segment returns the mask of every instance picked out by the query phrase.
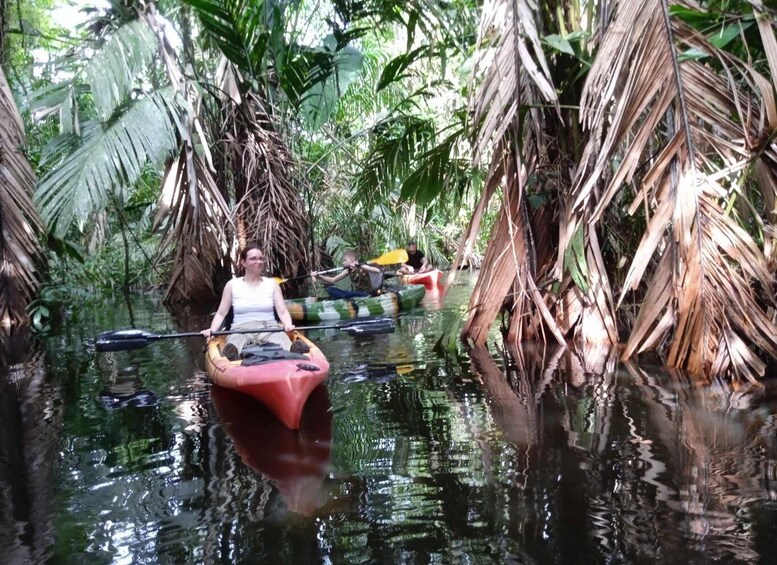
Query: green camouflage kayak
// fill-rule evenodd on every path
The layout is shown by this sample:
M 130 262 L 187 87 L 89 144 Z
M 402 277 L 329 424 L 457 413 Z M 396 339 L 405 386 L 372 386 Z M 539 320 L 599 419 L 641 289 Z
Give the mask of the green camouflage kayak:
M 411 308 L 417 305 L 425 295 L 425 287 L 421 285 L 411 285 L 402 287 L 388 288 L 380 295 L 360 298 L 342 299 L 321 299 L 313 297 L 285 301 L 293 321 L 298 322 L 302 321 L 307 322 L 333 321 L 358 317 L 366 317 L 376 315 L 393 315 L 402 310 Z

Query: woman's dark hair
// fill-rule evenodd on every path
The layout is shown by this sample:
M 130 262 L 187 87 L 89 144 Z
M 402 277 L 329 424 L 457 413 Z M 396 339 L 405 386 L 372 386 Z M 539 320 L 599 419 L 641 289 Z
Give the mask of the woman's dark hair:
M 240 260 L 245 261 L 247 257 L 247 253 L 251 250 L 258 250 L 264 253 L 262 247 L 257 243 L 248 243 L 241 251 L 239 255 Z

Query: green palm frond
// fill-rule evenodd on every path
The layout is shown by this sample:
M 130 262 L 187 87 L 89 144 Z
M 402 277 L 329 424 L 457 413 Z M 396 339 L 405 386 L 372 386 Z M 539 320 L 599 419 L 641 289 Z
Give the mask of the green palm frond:
M 377 93 L 394 82 L 399 81 L 408 76 L 408 69 L 418 60 L 424 57 L 430 56 L 433 52 L 432 46 L 428 45 L 423 45 L 409 52 L 400 54 L 389 62 L 384 68 L 376 88 Z
M 146 164 L 160 165 L 173 154 L 177 147 L 176 124 L 181 121 L 176 117 L 184 110 L 172 89 L 163 89 L 147 97 L 134 102 L 114 119 L 105 124 L 89 123 L 83 126 L 81 147 L 66 157 L 60 166 L 42 178 L 35 194 L 35 202 L 50 231 L 58 238 L 63 238 L 74 221 L 83 224 L 94 211 L 106 207 L 111 193 L 119 193 L 136 182 Z
M 39 288 L 38 262 L 42 256 L 37 235 L 43 230 L 36 211 L 32 204 L 31 196 L 36 181 L 34 173 L 26 158 L 19 149 L 24 141 L 24 127 L 3 72 L 0 68 L 0 327 L 6 329 L 27 323 L 26 309 Z
M 364 57 L 358 49 L 348 45 L 335 50 L 336 42 L 332 36 L 325 39 L 323 48 L 316 50 L 304 84 L 304 93 L 301 93 L 301 108 L 310 129 L 315 130 L 322 126 L 329 118 L 335 110 L 340 98 L 345 94 L 352 82 L 356 80 L 361 70 Z
M 435 0 L 333 0 L 333 5 L 340 21 L 344 22 L 345 28 L 349 30 L 350 37 L 357 37 L 365 34 L 376 26 L 385 26 L 390 23 L 404 26 L 407 38 L 408 48 L 412 45 L 417 34 L 427 37 L 451 35 L 455 36 L 466 24 L 471 23 L 472 19 L 466 17 L 472 6 L 463 1 L 443 4 Z
M 56 83 L 47 85 L 30 93 L 27 98 L 27 103 L 30 111 L 36 120 L 41 120 L 58 112 L 60 108 L 72 90 L 73 84 L 73 80 L 67 80 Z
M 378 50 L 370 49 L 365 51 L 361 71 L 358 77 L 340 99 L 333 119 L 336 123 L 346 128 L 363 131 L 366 123 L 370 123 L 375 116 L 389 108 L 395 108 L 400 106 L 407 95 L 405 86 L 397 82 L 393 82 L 378 91 L 377 87 L 383 72 L 383 68 L 391 60 Z
M 454 192 L 459 194 L 464 185 L 457 182 L 460 175 L 465 175 L 469 167 L 455 157 L 455 149 L 465 135 L 464 127 L 457 128 L 438 144 L 432 147 L 417 158 L 414 169 L 402 182 L 400 194 L 402 199 L 412 201 L 418 205 L 424 207 L 429 205 L 447 188 L 452 189 L 448 197 L 455 197 Z
M 263 61 L 273 27 L 281 31 L 283 25 L 280 19 L 283 15 L 284 3 L 279 1 L 229 0 L 186 0 L 194 9 L 208 35 L 229 60 L 243 72 L 252 77 L 256 77 Z
M 149 67 L 158 48 L 158 43 L 153 31 L 142 21 L 137 19 L 128 22 L 114 30 L 106 41 L 97 47 L 85 65 L 71 64 L 66 69 L 73 75 L 70 79 L 46 86 L 31 93 L 28 97 L 29 108 L 38 121 L 58 112 L 62 133 L 78 133 L 78 109 L 75 97 L 86 89 L 85 82 L 88 86 L 97 116 L 102 121 L 108 120 L 118 107 L 126 101 L 133 88 L 139 85 L 138 78 Z
M 86 67 L 84 73 L 91 90 L 93 101 L 99 117 L 102 121 L 107 120 L 126 99 L 141 72 L 147 68 L 158 48 L 157 41 L 152 30 L 140 20 L 135 20 L 118 28 L 89 62 Z
M 373 129 L 373 135 L 368 158 L 362 166 L 362 171 L 354 183 L 358 199 L 370 205 L 381 199 L 385 200 L 390 193 L 397 189 L 410 172 L 416 155 L 426 151 L 429 142 L 434 139 L 435 131 L 434 123 L 430 120 L 404 115 L 380 121 Z

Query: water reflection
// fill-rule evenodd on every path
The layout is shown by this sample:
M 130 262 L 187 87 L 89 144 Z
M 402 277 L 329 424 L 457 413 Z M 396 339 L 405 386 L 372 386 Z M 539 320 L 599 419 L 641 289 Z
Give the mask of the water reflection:
M 733 391 L 719 381 L 705 387 L 692 385 L 676 374 L 650 367 L 616 363 L 617 352 L 592 347 L 582 352 L 555 347 L 500 348 L 498 334 L 491 335 L 489 347 L 447 356 L 434 353 L 438 337 L 467 309 L 468 287 L 456 284 L 438 304 L 401 313 L 396 332 L 361 341 L 333 330 L 309 332 L 333 365 L 320 410 L 311 402 L 302 432 L 284 430 L 250 399 L 211 387 L 202 370 L 202 340 L 169 340 L 135 351 L 95 355 L 89 341 L 100 331 L 130 326 L 130 314 L 121 302 L 95 311 L 46 342 L 46 356 L 24 355 L 17 372 L 0 377 L 0 562 L 98 562 L 435 563 L 711 561 L 777 561 L 777 386 Z M 137 300 L 131 313 L 137 325 L 159 333 L 196 329 L 206 324 L 210 314 L 185 313 L 173 319 L 155 301 Z M 131 402 L 111 411 L 100 400 L 102 392 L 124 401 L 145 390 L 157 400 L 142 407 Z
M 214 386 L 211 390 L 211 397 L 219 417 L 242 461 L 253 470 L 271 481 L 281 494 L 288 509 L 302 515 L 309 516 L 326 501 L 323 492 L 324 479 L 328 471 L 332 433 L 332 421 L 326 389 L 320 385 L 311 395 L 305 408 L 299 430 L 289 430 L 266 409 L 253 399 L 225 388 Z
M 625 367 L 641 395 L 649 420 L 649 428 L 633 430 L 632 441 L 636 448 L 634 464 L 657 490 L 656 500 L 662 511 L 654 524 L 664 538 L 685 544 L 710 558 L 726 560 L 751 561 L 759 557 L 755 547 L 756 531 L 748 525 L 748 508 L 764 499 L 764 489 L 761 480 L 765 470 L 760 454 L 749 449 L 743 409 L 750 409 L 763 393 L 763 388 L 754 387 L 748 391 L 734 391 L 719 380 L 705 386 L 689 386 L 676 372 L 665 372 L 662 379 L 655 378 L 659 371 L 648 371 L 628 362 Z M 636 538 L 639 532 L 632 531 L 631 535 Z
M 155 407 L 158 403 L 158 399 L 155 393 L 145 389 L 139 377 L 137 368 L 133 367 L 127 367 L 99 393 L 99 400 L 103 407 L 108 410 L 120 409 L 130 407 L 140 408 L 145 407 Z
M 56 481 L 55 469 L 63 415 L 56 408 L 58 400 L 55 392 L 46 383 L 46 364 L 41 351 L 15 348 L 16 353 L 10 355 L 14 360 L 27 359 L 0 368 L 0 563 L 37 563 L 45 560 L 55 539 L 54 512 L 53 504 Z

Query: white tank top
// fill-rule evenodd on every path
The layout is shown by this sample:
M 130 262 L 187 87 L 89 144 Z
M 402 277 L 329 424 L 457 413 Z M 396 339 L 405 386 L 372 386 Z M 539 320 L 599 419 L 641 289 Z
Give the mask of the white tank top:
M 261 282 L 256 286 L 250 286 L 245 283 L 244 277 L 233 279 L 232 286 L 232 303 L 234 314 L 233 325 L 251 321 L 270 322 L 275 322 L 273 299 L 273 295 L 276 284 L 271 277 L 263 277 Z

